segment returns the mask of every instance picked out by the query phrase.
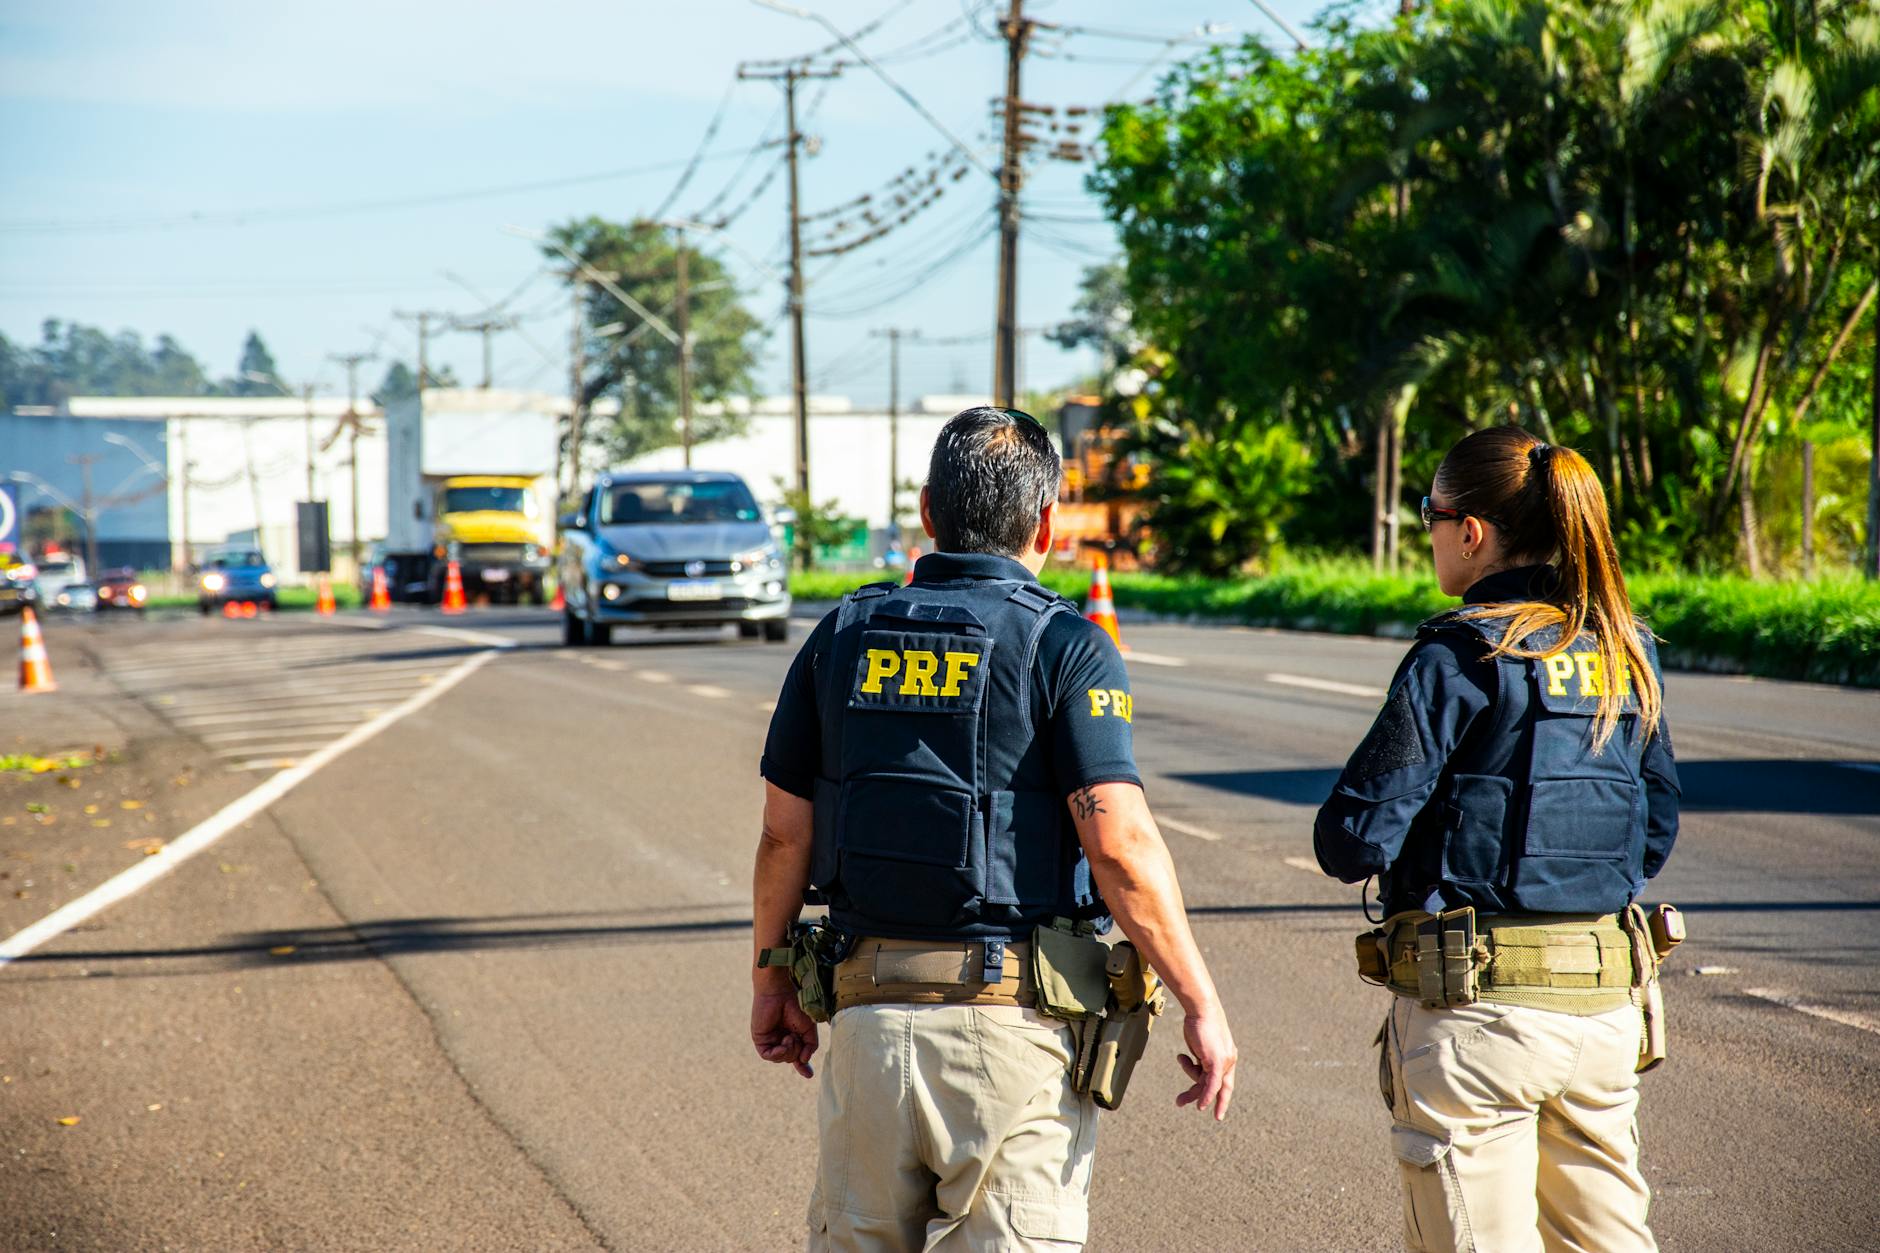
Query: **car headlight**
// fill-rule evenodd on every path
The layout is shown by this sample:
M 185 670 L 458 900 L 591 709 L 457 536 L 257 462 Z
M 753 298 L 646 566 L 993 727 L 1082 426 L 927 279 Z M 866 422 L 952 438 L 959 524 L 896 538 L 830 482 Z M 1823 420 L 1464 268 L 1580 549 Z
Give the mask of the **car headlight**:
M 759 570 L 780 568 L 782 555 L 774 545 L 764 545 L 746 552 L 737 554 L 732 559 L 732 568 L 734 573 L 747 569 Z
M 533 563 L 543 556 L 542 548 L 533 544 L 524 544 L 522 551 L 522 558 L 525 563 Z
M 261 586 L 265 588 L 274 588 L 276 585 L 276 577 L 271 573 L 265 573 L 260 576 L 259 582 Z
M 620 569 L 629 569 L 635 564 L 633 558 L 627 553 L 622 552 L 614 554 L 612 561 L 615 566 Z
M 218 592 L 226 586 L 226 577 L 219 573 L 209 573 L 202 576 L 201 585 L 205 591 Z
M 143 584 L 134 584 L 128 589 L 127 596 L 134 603 L 142 603 L 147 597 L 147 590 Z

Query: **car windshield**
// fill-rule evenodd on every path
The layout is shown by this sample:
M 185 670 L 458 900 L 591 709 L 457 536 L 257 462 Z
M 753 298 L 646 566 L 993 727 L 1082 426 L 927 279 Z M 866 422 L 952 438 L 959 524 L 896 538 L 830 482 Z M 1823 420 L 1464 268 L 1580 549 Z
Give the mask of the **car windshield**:
M 75 572 L 75 566 L 73 562 L 65 560 L 53 560 L 49 561 L 41 561 L 38 566 L 39 573 L 43 576 L 69 576 Z
M 212 556 L 207 563 L 207 569 L 233 569 L 262 567 L 268 564 L 258 551 L 249 550 L 223 553 Z
M 482 511 L 517 512 L 530 513 L 530 499 L 525 488 L 502 486 L 448 487 L 444 493 L 443 513 L 458 513 Z
M 705 481 L 649 481 L 613 485 L 601 499 L 601 525 L 693 523 L 710 523 L 759 520 L 761 516 L 757 503 L 743 482 L 736 480 Z

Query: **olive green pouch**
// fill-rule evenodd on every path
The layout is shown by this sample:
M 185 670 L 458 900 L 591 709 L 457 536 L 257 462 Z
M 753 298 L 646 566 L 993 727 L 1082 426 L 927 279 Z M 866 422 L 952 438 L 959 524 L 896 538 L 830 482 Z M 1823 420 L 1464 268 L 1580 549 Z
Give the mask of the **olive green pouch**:
M 1031 965 L 1039 1013 L 1073 1024 L 1103 1015 L 1111 990 L 1106 967 L 1109 947 L 1093 935 L 1080 935 L 1054 927 L 1042 926 L 1034 930 Z

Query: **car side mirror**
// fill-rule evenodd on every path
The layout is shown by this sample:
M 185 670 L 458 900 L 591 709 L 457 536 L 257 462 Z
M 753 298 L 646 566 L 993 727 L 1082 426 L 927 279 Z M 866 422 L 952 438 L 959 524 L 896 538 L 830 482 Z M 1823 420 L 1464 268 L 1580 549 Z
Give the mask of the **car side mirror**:
M 798 516 L 795 510 L 787 507 L 780 507 L 773 511 L 772 518 L 773 524 L 779 526 L 791 526 L 797 524 Z
M 583 514 L 576 512 L 564 514 L 559 518 L 559 528 L 564 531 L 579 531 L 585 529 L 585 519 Z

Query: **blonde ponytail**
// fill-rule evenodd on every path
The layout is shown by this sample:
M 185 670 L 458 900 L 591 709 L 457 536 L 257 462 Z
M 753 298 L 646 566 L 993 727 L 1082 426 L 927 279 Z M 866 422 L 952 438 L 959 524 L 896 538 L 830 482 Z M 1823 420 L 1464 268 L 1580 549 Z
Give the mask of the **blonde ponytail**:
M 1469 619 L 1508 619 L 1508 627 L 1492 654 L 1542 659 L 1568 649 L 1583 632 L 1593 635 L 1604 675 L 1617 676 L 1599 694 L 1594 726 L 1594 750 L 1602 751 L 1615 732 L 1629 694 L 1635 696 L 1642 738 L 1650 738 L 1662 716 L 1662 691 L 1640 637 L 1641 627 L 1632 611 L 1611 530 L 1605 493 L 1590 464 L 1574 450 L 1546 445 L 1518 427 L 1506 426 L 1475 432 L 1453 448 L 1436 474 L 1436 488 L 1456 508 L 1475 516 L 1495 518 L 1503 531 L 1504 551 L 1512 558 L 1551 563 L 1556 573 L 1555 589 L 1546 600 L 1477 606 L 1463 612 Z M 1545 649 L 1526 645 L 1532 634 L 1555 627 L 1558 637 Z

